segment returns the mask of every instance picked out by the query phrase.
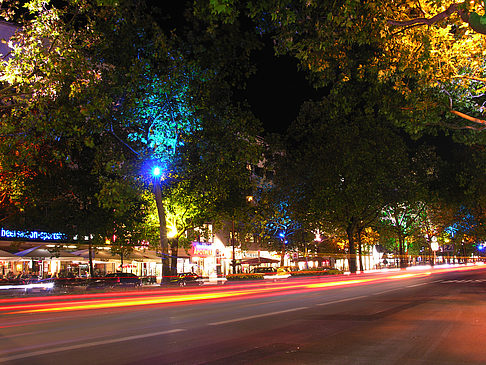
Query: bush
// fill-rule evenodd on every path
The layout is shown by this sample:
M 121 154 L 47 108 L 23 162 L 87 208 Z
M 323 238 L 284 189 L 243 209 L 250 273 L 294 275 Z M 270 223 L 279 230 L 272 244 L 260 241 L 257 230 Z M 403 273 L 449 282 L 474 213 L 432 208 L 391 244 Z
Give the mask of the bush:
M 315 268 L 311 269 L 297 271 L 294 271 L 290 273 L 292 277 L 305 276 L 311 276 L 332 275 L 338 275 L 343 274 L 343 271 L 337 269 L 329 268 Z
M 226 276 L 226 279 L 229 281 L 248 280 L 263 280 L 264 278 L 264 274 L 256 273 L 244 273 L 240 274 L 230 274 Z

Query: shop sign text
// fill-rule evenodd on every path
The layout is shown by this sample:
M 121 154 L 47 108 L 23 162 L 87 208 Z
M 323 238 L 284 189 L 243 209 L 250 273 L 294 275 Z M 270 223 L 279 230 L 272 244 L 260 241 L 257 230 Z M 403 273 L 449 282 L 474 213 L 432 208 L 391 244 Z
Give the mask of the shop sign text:
M 202 257 L 206 257 L 213 256 L 213 248 L 211 244 L 207 244 L 198 242 L 193 242 L 192 245 L 192 255 L 190 256 Z
M 23 239 L 30 240 L 53 241 L 59 241 L 65 238 L 65 235 L 61 233 L 52 233 L 39 231 L 19 230 L 12 230 L 1 228 L 0 231 L 0 238 L 7 239 Z

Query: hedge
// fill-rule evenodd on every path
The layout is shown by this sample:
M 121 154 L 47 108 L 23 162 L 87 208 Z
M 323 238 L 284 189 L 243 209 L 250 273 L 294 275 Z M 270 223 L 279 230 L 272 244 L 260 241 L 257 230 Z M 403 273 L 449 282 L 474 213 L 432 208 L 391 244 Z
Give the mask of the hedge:
M 240 274 L 228 274 L 225 278 L 229 281 L 246 280 L 263 280 L 264 278 L 264 274 L 256 273 L 244 273 Z
M 310 276 L 329 275 L 336 275 L 343 274 L 343 271 L 336 269 L 325 269 L 320 268 L 316 269 L 311 269 L 296 271 L 290 272 L 291 276 Z

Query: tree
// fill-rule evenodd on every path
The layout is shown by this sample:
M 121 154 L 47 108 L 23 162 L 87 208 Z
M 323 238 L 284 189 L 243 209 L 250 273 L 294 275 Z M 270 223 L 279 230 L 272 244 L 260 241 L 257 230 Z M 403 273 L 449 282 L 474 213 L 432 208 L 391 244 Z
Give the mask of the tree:
M 411 239 L 407 243 L 407 238 L 415 235 L 424 219 L 425 213 L 434 201 L 434 193 L 433 188 L 438 179 L 440 165 L 436 150 L 430 141 L 408 141 L 408 156 L 404 159 L 405 164 L 400 173 L 401 177 L 391 189 L 389 189 L 385 197 L 386 204 L 380 214 L 380 220 L 376 225 L 382 237 L 393 236 L 394 247 L 398 252 L 401 268 L 405 268 L 408 264 L 407 254 Z
M 485 179 L 485 151 L 483 145 L 468 145 L 456 143 L 445 145 L 440 154 L 443 162 L 439 172 L 439 184 L 436 189 L 440 198 L 440 204 L 444 217 L 442 226 L 449 236 L 458 246 L 462 244 L 462 237 L 469 237 L 464 241 L 480 241 L 484 239 L 484 219 L 485 193 L 484 189 Z
M 292 217 L 292 213 L 290 209 L 290 204 L 285 198 L 279 197 L 274 190 L 271 194 L 268 206 L 262 206 L 263 201 L 261 199 L 259 209 L 263 210 L 265 219 L 262 222 L 264 226 L 260 232 L 260 236 L 264 241 L 268 242 L 269 247 L 281 252 L 280 266 L 284 266 L 285 255 L 289 247 L 294 247 L 297 240 L 296 233 L 302 228 L 299 222 L 295 221 Z
M 126 154 L 135 151 L 119 136 L 128 137 L 124 116 L 141 99 L 137 96 L 144 94 L 137 87 L 147 67 L 147 62 L 142 57 L 144 46 L 148 46 L 145 32 L 137 30 L 146 18 L 132 18 L 123 16 L 136 10 L 133 3 L 125 2 L 118 6 L 100 6 L 89 1 L 67 2 L 58 7 L 43 2 L 33 1 L 26 4 L 30 14 L 21 18 L 23 25 L 12 39 L 13 49 L 11 58 L 1 66 L 0 72 L 4 86 L 0 94 L 2 102 L 2 170 L 8 173 L 16 168 L 25 171 L 33 170 L 36 174 L 23 174 L 32 178 L 30 184 L 38 183 L 38 175 L 56 166 L 71 165 L 75 167 L 79 162 L 74 156 L 77 151 L 86 150 L 95 162 L 86 173 L 88 177 L 97 174 L 98 181 L 85 182 L 91 187 L 96 186 L 100 192 L 97 197 L 105 197 L 126 192 L 138 174 L 134 170 L 134 157 Z M 116 174 L 114 166 L 122 166 L 126 175 L 118 177 L 128 180 L 128 184 L 114 183 L 107 176 Z M 119 213 L 117 223 L 121 226 L 130 226 L 129 222 L 121 222 Z M 91 203 L 103 204 L 94 199 L 95 192 L 91 194 Z M 105 207 L 114 200 L 107 199 L 103 203 Z M 25 195 L 25 190 L 16 192 Z M 116 212 L 121 212 L 119 203 Z M 155 43 L 162 41 L 157 37 Z M 105 209 L 113 210 L 114 206 Z
M 300 62 L 301 68 L 310 72 L 309 78 L 318 86 L 347 82 L 354 79 L 365 80 L 378 78 L 381 82 L 392 82 L 409 101 L 409 105 L 402 105 L 409 111 L 409 120 L 402 121 L 410 132 L 418 133 L 428 126 L 461 130 L 460 135 L 472 130 L 482 130 L 486 124 L 483 119 L 484 67 L 483 51 L 485 44 L 483 20 L 484 1 L 459 2 L 447 0 L 425 2 L 407 1 L 342 1 L 330 2 L 287 0 L 283 1 L 217 2 L 213 1 L 205 2 L 209 18 L 221 18 L 230 23 L 245 15 L 254 21 L 256 31 L 267 34 L 274 39 L 276 54 L 288 54 L 296 57 Z M 455 98 L 458 90 L 466 97 L 469 108 L 464 109 L 465 98 Z
M 382 221 L 381 219 L 382 227 L 381 231 L 384 233 L 389 229 L 398 241 L 398 254 L 400 262 L 400 268 L 404 268 L 408 266 L 406 242 L 407 237 L 412 236 L 418 229 L 420 222 L 420 218 L 426 208 L 426 204 L 422 202 L 417 202 L 413 204 L 399 203 L 389 205 L 383 212 Z
M 395 118 L 400 118 L 392 104 L 393 94 L 390 90 L 373 84 L 357 83 L 332 94 L 323 102 L 309 102 L 304 105 L 297 120 L 290 129 L 289 144 L 284 160 L 277 173 L 277 183 L 286 187 L 291 197 L 291 208 L 305 213 L 306 220 L 340 229 L 346 233 L 348 242 L 350 272 L 356 272 L 356 236 L 358 232 L 368 226 L 377 218 L 387 202 L 385 198 L 388 191 L 394 189 L 398 184 L 404 170 L 408 169 L 408 153 L 401 134 L 394 126 Z
M 447 105 L 456 117 L 455 121 L 450 116 L 448 128 L 482 130 L 485 122 L 473 115 L 482 114 L 481 102 L 477 103 L 484 89 L 484 64 L 482 50 L 484 46 L 484 35 L 486 28 L 482 24 L 484 17 L 477 14 L 477 11 L 484 12 L 484 1 L 458 3 L 449 1 L 442 1 L 435 4 L 428 4 L 421 8 L 411 3 L 396 12 L 394 19 L 388 19 L 387 24 L 396 29 L 401 36 L 396 40 L 402 44 L 403 48 L 412 46 L 412 41 L 407 45 L 407 41 L 413 37 L 423 43 L 427 42 L 430 46 L 422 52 L 431 60 L 435 70 L 439 71 L 431 74 L 431 81 L 437 80 L 439 89 L 448 95 Z M 469 109 L 463 110 L 465 101 L 469 105 Z M 457 116 L 462 118 L 463 122 L 458 122 Z M 457 96 L 458 92 L 462 90 L 462 95 Z
M 129 188 L 136 193 L 142 176 L 154 190 L 160 224 L 160 243 L 162 251 L 164 277 L 169 274 L 165 198 L 174 187 L 182 187 L 181 182 L 205 177 L 196 187 L 196 192 L 208 191 L 213 187 L 218 187 L 211 197 L 213 203 L 230 195 L 228 188 L 235 190 L 248 183 L 246 165 L 254 159 L 256 150 L 251 142 L 254 118 L 243 120 L 244 113 L 223 93 L 228 90 L 229 61 L 212 66 L 208 64 L 208 52 L 217 48 L 202 49 L 190 33 L 184 41 L 173 33 L 166 33 L 156 24 L 140 2 L 121 1 L 97 4 L 87 0 L 63 2 L 57 7 L 34 1 L 28 3 L 30 13 L 14 40 L 13 56 L 0 70 L 5 87 L 0 93 L 4 120 L 0 132 L 3 150 L 1 166 L 8 173 L 17 165 L 24 171 L 38 168 L 35 162 L 47 155 L 54 165 L 70 158 L 71 149 L 86 147 L 94 151 L 98 165 L 92 172 L 99 178 L 101 203 L 107 208 L 111 203 L 118 204 L 113 198 Z M 161 173 L 156 179 L 146 172 L 156 165 Z M 119 227 L 132 227 L 131 222 L 116 221 Z M 216 143 L 222 134 L 227 135 L 223 142 Z M 129 220 L 136 218 L 129 215 L 118 215 Z M 212 175 L 208 172 L 213 166 L 217 172 Z M 20 158 L 11 159 L 14 150 Z M 59 149 L 59 141 L 68 148 Z M 205 59 L 196 59 L 205 53 Z M 127 180 L 126 185 L 117 179 Z M 139 168 L 146 161 L 145 169 Z

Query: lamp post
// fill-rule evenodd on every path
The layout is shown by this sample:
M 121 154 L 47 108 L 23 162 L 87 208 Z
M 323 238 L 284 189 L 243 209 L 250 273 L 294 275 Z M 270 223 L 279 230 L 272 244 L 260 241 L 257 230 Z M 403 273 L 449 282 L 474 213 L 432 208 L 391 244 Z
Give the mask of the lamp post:
M 161 286 L 165 281 L 170 275 L 170 272 L 168 252 L 168 242 L 165 211 L 162 198 L 161 181 L 162 171 L 160 167 L 154 166 L 151 171 L 153 179 L 154 194 L 156 203 L 159 220 L 159 233 L 160 237 L 161 257 L 162 270 L 161 273 Z
M 431 248 L 433 252 L 432 266 L 434 266 L 436 262 L 436 253 L 439 249 L 438 241 L 436 236 L 433 236 L 431 239 Z
M 280 266 L 284 266 L 285 264 L 286 245 L 287 243 L 285 232 L 280 232 L 279 235 L 280 240 L 281 238 L 282 244 L 282 250 L 281 261 Z
M 315 233 L 314 243 L 316 247 L 320 242 L 321 244 L 322 240 L 321 235 L 319 230 L 317 228 L 317 230 Z M 306 255 L 306 269 L 308 269 L 308 260 Z M 317 258 L 319 261 L 319 256 L 317 253 Z M 318 264 L 319 266 L 319 262 L 318 260 Z M 317 247 L 316 250 L 317 252 Z M 330 263 L 331 265 L 331 262 Z M 322 263 L 321 264 L 322 266 Z
M 231 238 L 232 246 L 232 269 L 233 274 L 236 274 L 236 265 L 235 246 L 235 220 L 233 217 L 232 222 L 232 234 Z

